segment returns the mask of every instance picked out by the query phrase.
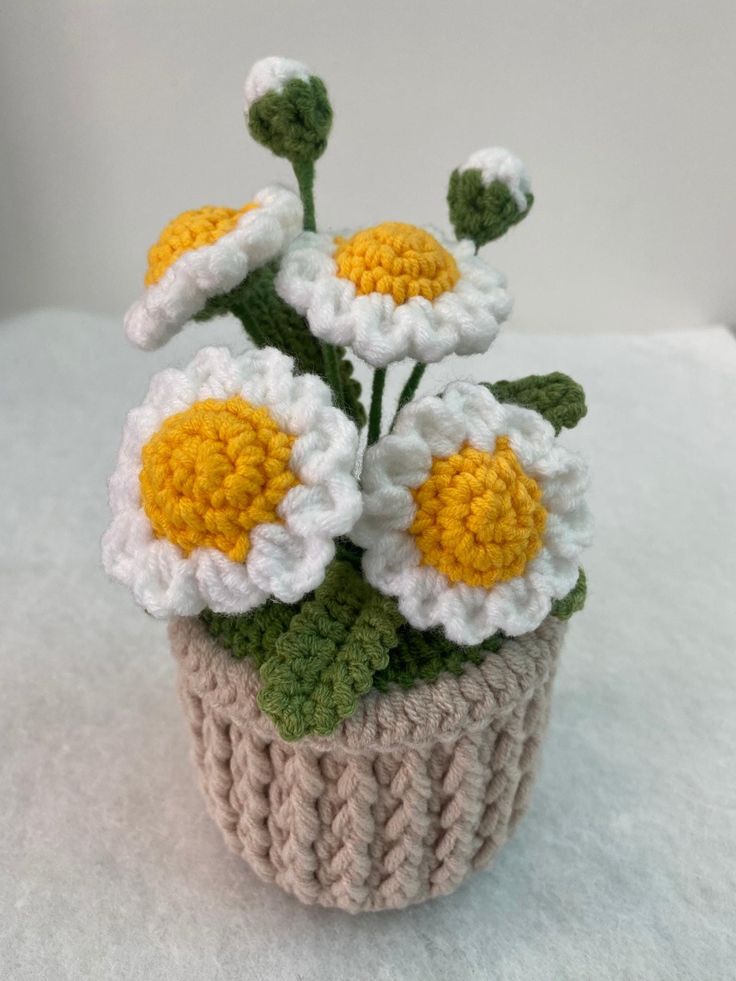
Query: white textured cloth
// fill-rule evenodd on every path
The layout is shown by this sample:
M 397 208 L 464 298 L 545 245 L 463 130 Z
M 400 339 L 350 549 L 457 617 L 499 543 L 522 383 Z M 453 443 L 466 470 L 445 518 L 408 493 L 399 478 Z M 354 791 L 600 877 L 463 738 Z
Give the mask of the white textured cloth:
M 142 399 L 150 375 L 167 363 L 183 364 L 197 346 L 239 338 L 231 324 L 194 326 L 156 355 L 128 349 L 119 323 L 94 317 L 46 312 L 0 324 L 0 594 L 2 598 L 0 686 L 0 977 L 15 979 L 292 979 L 401 979 L 716 979 L 732 977 L 735 952 L 736 662 L 734 655 L 736 342 L 722 329 L 633 337 L 572 338 L 515 335 L 509 326 L 488 355 L 429 369 L 421 390 L 427 392 L 456 377 L 495 378 L 559 369 L 582 381 L 589 394 L 590 415 L 565 441 L 591 457 L 597 538 L 585 561 L 591 591 L 586 611 L 572 620 L 553 699 L 552 719 L 532 808 L 490 872 L 480 874 L 451 896 L 404 912 L 358 917 L 306 907 L 259 881 L 226 847 L 205 812 L 188 758 L 188 738 L 173 689 L 174 665 L 166 650 L 165 627 L 144 615 L 122 588 L 104 579 L 97 542 L 106 524 L 105 481 L 113 467 L 125 411 Z M 387 403 L 407 371 L 403 365 L 390 370 Z

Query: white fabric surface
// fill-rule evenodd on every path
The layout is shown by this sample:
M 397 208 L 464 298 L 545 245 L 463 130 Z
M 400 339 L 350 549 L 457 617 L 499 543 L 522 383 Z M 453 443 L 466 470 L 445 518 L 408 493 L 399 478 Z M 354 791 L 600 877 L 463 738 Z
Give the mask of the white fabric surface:
M 167 362 L 181 363 L 201 343 L 240 336 L 230 323 L 192 328 L 161 352 L 148 356 L 125 345 L 120 324 L 83 315 L 47 312 L 0 324 L 0 595 L 2 599 L 0 681 L 0 977 L 10 979 L 351 979 L 478 979 L 731 978 L 734 973 L 736 784 L 736 660 L 734 656 L 736 343 L 724 329 L 648 336 L 536 337 L 505 331 L 487 357 L 430 369 L 423 391 L 453 377 L 499 378 L 560 368 L 580 380 L 588 390 L 590 415 L 566 441 L 591 455 L 598 539 L 586 562 L 591 591 L 586 611 L 571 622 L 537 789 L 530 812 L 490 872 L 477 875 L 455 895 L 408 911 L 352 918 L 339 912 L 308 909 L 258 880 L 226 847 L 206 815 L 188 758 L 188 736 L 176 700 L 164 626 L 147 617 L 101 572 L 97 543 L 106 523 L 105 480 L 112 467 L 125 411 L 143 395 L 149 375 Z M 393 392 L 406 371 L 393 369 Z

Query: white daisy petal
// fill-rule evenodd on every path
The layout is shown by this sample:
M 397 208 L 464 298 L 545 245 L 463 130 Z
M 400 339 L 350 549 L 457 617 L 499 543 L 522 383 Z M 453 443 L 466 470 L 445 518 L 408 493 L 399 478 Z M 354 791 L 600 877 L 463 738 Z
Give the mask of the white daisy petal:
M 149 285 L 138 301 L 129 309 L 125 319 L 126 334 L 133 343 L 146 350 L 153 350 L 163 345 L 206 305 L 208 299 L 225 293 L 239 285 L 250 272 L 279 255 L 301 229 L 303 211 L 300 199 L 293 191 L 274 185 L 259 192 L 252 201 L 255 207 L 239 215 L 233 210 L 230 215 L 237 219 L 235 225 L 222 233 L 213 227 L 208 243 L 179 253 L 173 249 L 170 263 L 163 273 Z M 188 228 L 194 223 L 199 227 L 214 209 L 201 209 L 197 212 L 185 212 L 166 227 L 158 244 L 151 251 L 151 255 L 167 240 L 173 226 Z
M 102 541 L 103 563 L 109 574 L 131 588 L 137 600 L 155 616 L 194 615 L 206 607 L 224 613 L 247 612 L 271 596 L 293 603 L 318 585 L 334 552 L 334 537 L 348 533 L 361 513 L 362 501 L 353 473 L 359 436 L 353 423 L 331 404 L 329 389 L 317 376 L 294 377 L 292 360 L 271 347 L 234 357 L 225 349 L 204 348 L 183 372 L 167 370 L 154 379 L 144 404 L 129 414 L 116 469 L 109 482 L 112 522 Z M 205 401 L 225 402 L 238 398 L 248 411 L 266 409 L 267 424 L 260 413 L 257 427 L 272 426 L 253 454 L 246 440 L 243 468 L 236 470 L 231 458 L 240 437 L 221 451 L 178 457 L 177 493 L 175 519 L 163 527 L 177 542 L 156 534 L 144 504 L 141 480 L 144 448 L 168 420 Z M 232 535 L 240 542 L 232 495 L 240 493 L 243 511 L 251 506 L 253 470 L 276 438 L 275 474 L 284 474 L 284 437 L 293 438 L 286 463 L 293 484 L 284 486 L 282 500 L 273 499 L 273 517 L 249 529 L 244 561 L 234 561 Z M 212 473 L 200 469 L 209 458 L 221 479 L 202 501 L 200 489 L 212 483 Z M 207 441 L 218 439 L 217 424 L 206 422 Z M 181 542 L 195 541 L 204 534 L 207 542 L 185 550 Z M 229 546 L 223 552 L 218 538 L 211 540 L 214 527 Z M 186 495 L 189 487 L 200 487 L 196 500 Z M 269 502 L 279 489 L 269 489 Z
M 512 636 L 534 630 L 549 613 L 553 600 L 563 598 L 576 584 L 581 552 L 590 542 L 591 520 L 583 495 L 587 484 L 587 467 L 580 457 L 557 446 L 551 424 L 531 410 L 499 403 L 486 387 L 460 381 L 448 387 L 441 397 L 422 398 L 401 410 L 392 434 L 380 440 L 366 452 L 362 477 L 364 492 L 363 514 L 350 535 L 364 549 L 363 568 L 366 579 L 382 592 L 397 597 L 401 612 L 416 629 L 442 628 L 449 639 L 458 644 L 478 644 L 500 630 Z M 438 482 L 429 486 L 428 510 L 420 491 L 436 465 L 441 466 Z M 489 526 L 476 523 L 487 511 Z M 524 522 L 513 523 L 521 506 Z
M 306 539 L 292 533 L 286 527 L 273 524 L 260 526 L 253 531 L 251 550 L 248 557 L 248 573 L 266 594 L 275 596 L 278 600 L 288 603 L 296 602 L 319 585 L 323 579 L 325 569 L 336 553 L 333 540 L 315 537 Z
M 349 347 L 376 368 L 409 357 L 424 363 L 436 362 L 451 353 L 466 354 L 485 352 L 496 337 L 501 323 L 508 317 L 512 305 L 502 276 L 474 254 L 472 243 L 449 241 L 437 231 L 426 231 L 413 226 L 391 223 L 355 233 L 356 237 L 304 232 L 289 245 L 276 280 L 276 289 L 280 296 L 307 319 L 314 335 L 332 344 Z M 355 282 L 340 272 L 339 259 L 343 248 L 349 249 L 363 235 L 354 269 Z

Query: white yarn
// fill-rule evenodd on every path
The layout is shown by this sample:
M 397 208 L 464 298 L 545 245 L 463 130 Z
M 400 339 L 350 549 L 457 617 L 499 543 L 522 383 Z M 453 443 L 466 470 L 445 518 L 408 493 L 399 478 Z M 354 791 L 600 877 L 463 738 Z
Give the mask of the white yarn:
M 333 538 L 349 533 L 361 512 L 361 498 L 353 473 L 359 437 L 353 423 L 331 403 L 330 389 L 315 375 L 294 376 L 292 359 L 272 348 L 251 351 L 234 358 L 226 348 L 203 348 L 184 370 L 167 369 L 154 376 L 143 404 L 128 414 L 117 465 L 108 487 L 113 519 L 101 542 L 105 571 L 131 589 L 137 601 L 155 616 L 194 615 L 206 607 L 225 613 L 241 613 L 260 605 L 271 595 L 284 602 L 295 602 L 319 585 L 335 550 Z M 245 563 L 237 564 L 214 548 L 197 548 L 186 557 L 178 546 L 155 535 L 142 505 L 139 485 L 142 448 L 160 428 L 165 419 L 204 399 L 226 399 L 238 395 L 253 406 L 264 406 L 281 429 L 295 437 L 289 464 L 300 483 L 289 490 L 276 510 L 283 524 L 264 524 L 253 529 Z
M 288 82 L 297 79 L 308 82 L 310 75 L 308 68 L 298 61 L 277 56 L 271 56 L 260 60 L 253 65 L 246 79 L 244 87 L 244 101 L 246 115 L 253 104 L 270 91 L 280 93 Z
M 310 328 L 317 337 L 332 344 L 351 347 L 356 354 L 376 368 L 407 357 L 425 363 L 438 362 L 450 353 L 465 355 L 486 352 L 511 310 L 512 301 L 506 290 L 504 277 L 475 255 L 472 243 L 450 241 L 433 229 L 431 233 L 454 257 L 461 276 L 454 288 L 443 293 L 432 302 L 418 295 L 399 305 L 391 295 L 376 292 L 366 295 L 357 295 L 354 283 L 337 275 L 337 265 L 333 257 L 337 239 L 331 234 L 304 232 L 291 242 L 284 257 L 275 285 L 280 296 L 308 320 Z
M 531 192 L 530 178 L 523 162 L 510 151 L 502 147 L 491 147 L 475 151 L 459 169 L 461 173 L 470 170 L 480 170 L 484 184 L 488 186 L 496 180 L 506 185 L 520 211 L 526 211 L 528 206 L 528 197 Z
M 363 564 L 366 579 L 381 592 L 398 597 L 400 611 L 414 627 L 423 630 L 441 626 L 450 640 L 463 645 L 479 643 L 500 629 L 512 637 L 536 629 L 549 612 L 553 600 L 563 598 L 577 582 L 580 552 L 591 542 L 591 518 L 583 497 L 588 481 L 587 466 L 581 457 L 557 445 L 552 426 L 533 410 L 498 402 L 484 386 L 460 381 L 449 386 L 441 396 L 426 397 L 406 405 L 399 414 L 393 431 L 366 451 L 363 469 L 363 514 L 351 534 L 354 541 L 365 549 Z M 467 443 L 479 450 L 493 452 L 497 437 L 505 435 L 526 474 L 538 482 L 548 515 L 541 549 L 527 565 L 522 575 L 498 584 L 491 589 L 451 583 L 444 574 L 426 564 L 409 530 L 417 511 L 411 491 L 428 479 L 433 459 L 447 457 Z
M 208 299 L 227 292 L 243 281 L 251 270 L 263 265 L 279 254 L 302 227 L 303 211 L 300 199 L 293 191 L 274 184 L 259 192 L 253 200 L 259 206 L 242 215 L 234 228 L 211 244 L 184 253 L 168 268 L 159 281 L 150 286 L 126 314 L 125 327 L 128 338 L 136 345 L 146 350 L 153 350 L 161 346 L 179 331 L 189 320 L 203 309 Z

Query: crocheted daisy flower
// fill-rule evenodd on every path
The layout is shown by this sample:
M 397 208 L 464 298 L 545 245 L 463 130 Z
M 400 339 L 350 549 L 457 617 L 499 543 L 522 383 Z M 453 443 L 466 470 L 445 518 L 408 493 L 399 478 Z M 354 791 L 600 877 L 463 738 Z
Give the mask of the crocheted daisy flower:
M 393 432 L 367 450 L 362 477 L 364 490 L 363 515 L 351 535 L 364 549 L 364 576 L 380 591 L 398 597 L 400 611 L 413 626 L 422 630 L 441 626 L 450 640 L 461 645 L 478 644 L 500 630 L 511 636 L 534 630 L 550 612 L 552 601 L 566 596 L 577 582 L 580 552 L 590 542 L 590 516 L 583 497 L 588 471 L 581 458 L 557 445 L 552 425 L 536 412 L 516 405 L 499 403 L 485 386 L 463 382 L 450 385 L 441 397 L 427 397 L 407 405 L 400 413 Z
M 112 522 L 103 539 L 103 561 L 107 573 L 131 588 L 137 601 L 155 616 L 196 614 L 206 607 L 224 613 L 245 612 L 272 597 L 290 604 L 316 588 L 335 552 L 334 538 L 351 530 L 362 506 L 353 473 L 358 439 L 356 427 L 332 404 L 328 387 L 313 374 L 294 377 L 292 359 L 270 347 L 234 357 L 224 348 L 202 349 L 185 370 L 166 369 L 154 377 L 144 403 L 128 415 L 117 466 L 109 485 Z
M 408 224 L 389 222 L 345 236 L 304 232 L 288 246 L 275 286 L 282 298 L 308 319 L 311 330 L 318 337 L 334 345 L 347 346 L 376 368 L 407 357 L 426 363 L 436 362 L 452 352 L 465 355 L 487 351 L 512 305 L 502 276 L 475 255 L 472 243 L 445 240 L 442 235 Z
M 287 243 L 301 231 L 303 210 L 300 200 L 293 191 L 274 185 L 259 192 L 252 201 L 238 209 L 208 206 L 180 214 L 168 224 L 149 251 L 144 293 L 125 315 L 125 329 L 130 340 L 143 349 L 152 350 L 161 346 L 204 307 L 209 298 L 226 293 L 242 282 L 251 270 L 263 265 L 282 252 Z

